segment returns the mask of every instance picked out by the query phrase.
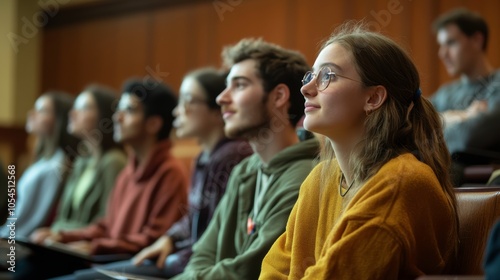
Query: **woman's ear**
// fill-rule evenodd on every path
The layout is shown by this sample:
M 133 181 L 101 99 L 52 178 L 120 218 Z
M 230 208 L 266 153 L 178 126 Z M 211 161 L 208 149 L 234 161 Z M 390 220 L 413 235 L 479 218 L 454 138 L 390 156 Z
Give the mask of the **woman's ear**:
M 380 85 L 372 87 L 371 87 L 367 93 L 368 94 L 364 109 L 365 109 L 366 112 L 371 112 L 380 108 L 385 101 L 387 97 L 387 91 L 385 87 Z
M 272 92 L 272 99 L 274 103 L 277 108 L 284 106 L 285 106 L 289 103 L 290 99 L 290 91 L 288 87 L 284 84 L 278 84 L 274 89 Z

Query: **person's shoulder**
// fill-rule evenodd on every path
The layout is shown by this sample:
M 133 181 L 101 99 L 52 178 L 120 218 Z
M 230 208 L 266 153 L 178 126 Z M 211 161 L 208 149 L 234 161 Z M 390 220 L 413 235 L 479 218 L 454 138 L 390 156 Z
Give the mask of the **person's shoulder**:
M 213 153 L 210 157 L 210 163 L 217 163 L 239 159 L 243 159 L 254 153 L 251 147 L 247 141 L 239 140 L 229 140 L 221 144 Z
M 318 162 L 318 158 L 320 147 L 318 139 L 312 138 L 298 143 L 287 149 L 283 154 L 280 162 L 284 164 L 290 166 L 286 168 L 300 167 L 300 166 L 304 167 L 305 166 L 311 170 Z
M 60 148 L 58 148 L 54 153 L 48 160 L 48 163 L 58 165 L 67 160 L 67 157 L 63 150 Z
M 174 192 L 177 195 L 181 195 L 186 192 L 180 190 L 187 190 L 189 187 L 189 173 L 185 164 L 179 159 L 175 157 L 169 157 L 160 162 L 155 162 L 147 167 L 148 171 L 144 172 L 141 177 L 144 182 L 150 187 L 156 189 L 161 189 L 165 191 L 165 194 Z M 132 170 L 132 168 L 126 169 L 131 165 L 129 165 L 123 170 Z
M 243 175 L 243 174 L 256 172 L 261 162 L 259 156 L 255 153 L 240 161 L 236 166 L 234 166 L 232 173 L 231 171 L 231 176 L 236 176 Z
M 188 178 L 189 168 L 183 160 L 172 152 L 173 143 L 169 140 L 163 140 L 152 146 L 151 154 L 145 164 L 145 170 L 142 176 L 150 177 L 156 177 L 160 176 L 164 180 L 168 180 L 175 177 L 179 178 L 183 177 Z M 140 169 L 132 163 L 134 161 L 129 160 L 125 168 L 134 172 Z
M 56 152 L 49 158 L 43 158 L 39 159 L 27 168 L 26 171 L 30 170 L 34 170 L 37 172 L 45 173 L 58 172 L 62 172 L 64 167 L 65 167 L 66 161 L 65 153 L 60 150 L 56 150 Z
M 311 168 L 314 166 L 310 164 L 317 158 L 320 148 L 318 139 L 313 138 L 300 142 L 288 147 L 276 154 L 269 164 L 270 168 L 274 170 L 280 170 L 284 168 L 289 168 L 292 166 L 298 166 L 307 165 Z
M 433 96 L 438 96 L 452 94 L 459 88 L 462 86 L 462 82 L 460 79 L 456 79 L 445 83 L 440 86 Z
M 318 164 L 318 160 L 308 158 L 298 159 L 299 160 L 290 161 L 285 165 L 281 169 L 282 172 L 275 173 L 280 175 L 277 180 L 280 184 L 285 185 L 289 187 L 293 185 L 300 187 L 304 181 L 307 177 L 320 178 L 323 172 L 329 172 L 323 168 L 325 163 Z
M 485 274 L 489 277 L 497 276 L 500 271 L 500 219 L 494 225 L 489 235 L 486 249 L 484 266 Z
M 307 155 L 315 157 L 318 153 L 320 147 L 320 143 L 316 137 L 315 137 L 300 142 L 294 145 L 289 148 L 290 152 L 295 152 L 300 151 Z
M 77 156 L 74 160 L 73 166 L 71 170 L 71 173 L 79 173 L 83 172 L 84 168 L 89 164 L 91 158 L 82 156 Z
M 124 177 L 123 174 L 128 174 L 130 166 L 127 166 L 127 158 L 122 150 L 110 150 L 103 154 L 101 158 L 98 161 L 95 167 L 95 178 L 98 179 L 94 182 L 101 183 L 109 190 L 113 189 L 117 181 L 123 181 Z
M 339 170 L 338 161 L 335 159 L 328 160 L 324 160 L 317 162 L 315 161 L 313 164 L 314 166 L 307 176 L 306 180 L 310 183 L 315 184 L 319 184 L 322 178 L 327 181 L 332 181 L 336 177 Z
M 153 173 L 171 174 L 175 174 L 179 176 L 189 177 L 188 176 L 188 170 L 185 163 L 179 158 L 173 156 L 169 156 L 164 159 L 164 160 L 160 162 L 156 162 L 159 164 L 154 164 L 149 163 L 148 168 L 151 168 L 156 171 Z
M 381 181 L 388 185 L 390 190 L 399 193 L 405 193 L 410 197 L 415 196 L 420 196 L 432 193 L 442 189 L 438 179 L 430 166 L 422 162 L 414 155 L 410 153 L 406 153 L 394 158 L 384 165 L 375 176 L 377 177 L 375 181 Z
M 394 158 L 389 161 L 381 168 L 380 172 L 387 174 L 395 174 L 393 175 L 399 177 L 402 175 L 409 178 L 414 179 L 431 176 L 434 173 L 430 167 L 426 164 L 420 161 L 414 154 L 410 153 L 406 153 L 398 156 Z
M 497 90 L 500 90 L 500 69 L 498 69 L 494 71 L 491 77 L 490 84 L 494 86 Z
M 127 158 L 125 154 L 122 150 L 118 149 L 111 149 L 103 154 L 101 160 L 100 160 L 103 167 L 107 166 L 118 165 L 124 166 L 126 164 Z

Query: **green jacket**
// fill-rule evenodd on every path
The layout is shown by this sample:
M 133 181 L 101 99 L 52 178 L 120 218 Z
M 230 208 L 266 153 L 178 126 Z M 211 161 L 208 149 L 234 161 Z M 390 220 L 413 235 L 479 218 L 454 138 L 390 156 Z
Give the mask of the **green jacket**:
M 278 153 L 269 163 L 267 167 L 262 167 L 260 157 L 255 154 L 244 160 L 233 169 L 228 182 L 226 192 L 221 200 L 207 229 L 200 239 L 193 247 L 193 254 L 184 272 L 173 279 L 205 279 L 209 280 L 246 279 L 257 279 L 260 273 L 262 260 L 276 239 L 284 232 L 288 217 L 297 199 L 301 184 L 310 172 L 314 166 L 314 160 L 319 150 L 317 139 L 311 139 L 287 148 Z M 247 234 L 247 219 L 252 212 L 258 172 L 259 167 L 265 175 L 272 176 L 263 202 L 255 220 L 256 228 L 253 234 Z
M 85 157 L 81 157 L 76 160 L 72 171 L 67 182 L 62 195 L 58 212 L 56 219 L 50 228 L 55 231 L 62 230 L 70 230 L 84 227 L 97 220 L 105 214 L 109 195 L 115 184 L 115 179 L 122 170 L 126 163 L 127 159 L 125 155 L 121 150 L 114 149 L 105 153 L 100 159 L 95 168 L 95 174 L 92 180 L 91 186 L 86 192 L 80 207 L 77 212 L 73 208 L 73 202 L 75 189 L 78 184 L 79 179 L 85 170 L 91 159 Z

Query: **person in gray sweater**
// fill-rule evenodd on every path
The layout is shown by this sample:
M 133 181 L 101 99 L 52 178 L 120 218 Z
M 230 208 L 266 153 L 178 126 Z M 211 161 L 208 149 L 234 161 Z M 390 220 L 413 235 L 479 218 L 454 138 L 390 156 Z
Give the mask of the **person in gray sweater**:
M 460 78 L 442 86 L 432 97 L 431 101 L 444 120 L 444 136 L 448 149 L 456 161 L 455 182 L 456 186 L 461 183 L 462 169 L 464 164 L 471 164 L 471 162 L 463 162 L 467 158 L 457 156 L 461 153 L 489 155 L 496 153 L 500 154 L 500 134 L 497 129 L 497 123 L 500 118 L 500 70 L 496 70 L 487 60 L 486 53 L 488 38 L 488 27 L 486 22 L 480 15 L 465 9 L 456 9 L 439 17 L 434 24 L 434 29 L 437 34 L 437 40 L 439 44 L 439 55 L 449 75 L 454 77 L 459 76 Z
M 77 97 L 70 112 L 67 128 L 70 134 L 81 140 L 76 150 L 71 151 L 77 156 L 71 172 L 68 177 L 54 221 L 50 227 L 42 227 L 35 230 L 30 236 L 31 240 L 38 243 L 53 231 L 78 229 L 86 226 L 104 216 L 107 204 L 107 199 L 115 184 L 116 178 L 126 164 L 126 157 L 121 146 L 113 141 L 113 127 L 112 123 L 113 105 L 117 98 L 113 90 L 98 85 L 92 85 L 85 88 Z
M 76 147 L 77 140 L 67 132 L 68 114 L 73 103 L 73 98 L 67 94 L 60 92 L 47 92 L 37 99 L 33 109 L 28 112 L 26 127 L 27 132 L 37 137 L 37 144 L 35 150 L 35 160 L 25 171 L 16 183 L 17 193 L 14 217 L 16 218 L 16 236 L 26 238 L 37 228 L 49 225 L 54 216 L 66 179 L 68 172 L 71 168 L 74 156 L 70 153 L 72 147 Z M 4 225 L 0 230 L 1 237 L 9 236 L 9 228 Z

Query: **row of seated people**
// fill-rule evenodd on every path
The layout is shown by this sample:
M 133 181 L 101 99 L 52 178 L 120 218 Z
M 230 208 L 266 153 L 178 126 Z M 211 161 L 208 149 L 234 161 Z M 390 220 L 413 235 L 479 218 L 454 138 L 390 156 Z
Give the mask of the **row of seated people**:
M 260 40 L 246 39 L 222 51 L 230 72 L 226 75 L 213 70 L 205 70 L 188 74 L 181 85 L 179 104 L 170 90 L 159 83 L 135 81 L 126 84 L 112 119 L 103 112 L 112 108 L 112 96 L 96 88 L 85 89 L 77 98 L 70 113 L 68 132 L 80 139 L 77 151 L 88 155 L 84 158 L 77 157 L 66 185 L 55 221 L 51 228 L 40 228 L 29 235 L 33 242 L 62 242 L 79 251 L 92 254 L 128 253 L 137 255 L 131 260 L 100 267 L 111 271 L 180 279 L 284 279 L 288 277 L 310 279 L 398 279 L 450 272 L 458 243 L 456 200 L 450 175 L 451 159 L 445 143 L 449 123 L 446 116 L 444 134 L 439 115 L 431 102 L 421 96 L 418 72 L 408 55 L 389 38 L 346 23 L 323 44 L 312 71 L 301 54 Z M 188 199 L 186 174 L 168 152 L 171 145 L 168 136 L 173 122 L 180 137 L 197 137 L 204 151 L 197 159 Z M 66 274 L 82 268 L 63 264 L 65 260 L 44 259 L 43 255 L 32 254 L 18 263 L 19 279 L 47 278 Z M 321 147 L 316 138 L 300 142 L 294 129 L 305 111 L 305 129 L 325 137 Z M 41 116 L 54 107 L 56 98 L 44 94 L 37 102 L 37 122 L 49 122 Z M 94 269 L 86 269 L 64 278 L 85 279 L 104 278 L 102 273 Z M 132 155 L 126 164 L 123 154 L 107 136 L 131 148 Z M 64 160 L 53 165 L 70 169 L 68 143 L 61 145 Z M 457 112 L 449 119 L 456 124 L 467 119 Z M 106 193 L 112 193 L 104 215 Z M 59 170 L 57 181 L 66 176 L 66 170 Z M 97 186 L 96 195 L 82 196 Z M 449 22 L 437 32 L 450 31 Z M 45 161 L 38 169 L 52 166 Z M 40 128 L 38 135 L 49 135 Z M 89 210 L 83 206 L 87 203 L 93 203 Z M 321 163 L 315 161 L 319 150 Z M 397 59 L 387 61 L 387 54 Z M 115 184 L 114 179 L 125 164 Z M 52 147 L 54 157 L 59 148 Z M 422 227 L 435 229 L 421 232 Z M 51 201 L 45 212 L 55 204 Z M 87 212 L 95 213 L 91 219 Z
M 40 96 L 28 118 L 27 130 L 39 137 L 38 159 L 24 174 L 18 184 L 17 218 L 18 222 L 15 232 L 17 237 L 30 237 L 34 243 L 43 243 L 49 240 L 67 243 L 72 249 L 91 254 L 135 253 L 151 244 L 166 232 L 179 244 L 177 255 L 185 259 L 180 262 L 186 262 L 190 254 L 190 245 L 204 230 L 225 189 L 225 185 L 232 167 L 253 152 L 246 141 L 225 138 L 223 120 L 215 98 L 225 87 L 225 73 L 209 68 L 190 73 L 184 78 L 178 103 L 173 92 L 165 85 L 149 80 L 129 80 L 124 87 L 114 115 L 112 111 L 115 95 L 106 88 L 95 86 L 86 88 L 74 101 L 63 93 L 51 92 Z M 188 202 L 188 177 L 181 163 L 170 154 L 172 144 L 169 136 L 173 125 L 179 137 L 196 137 L 203 148 L 192 173 L 190 193 Z M 37 256 L 35 255 L 23 262 L 18 277 L 27 278 L 34 276 L 46 278 L 54 274 L 39 270 Z M 56 217 L 51 227 L 39 228 L 49 220 L 59 197 L 60 201 Z M 130 152 L 128 163 L 120 145 L 126 145 Z M 3 227 L 1 233 L 5 237 L 9 236 L 9 228 Z M 191 227 L 197 232 L 191 237 Z M 195 225 L 191 224 L 194 218 L 199 222 Z M 75 268 L 67 267 L 69 272 Z

